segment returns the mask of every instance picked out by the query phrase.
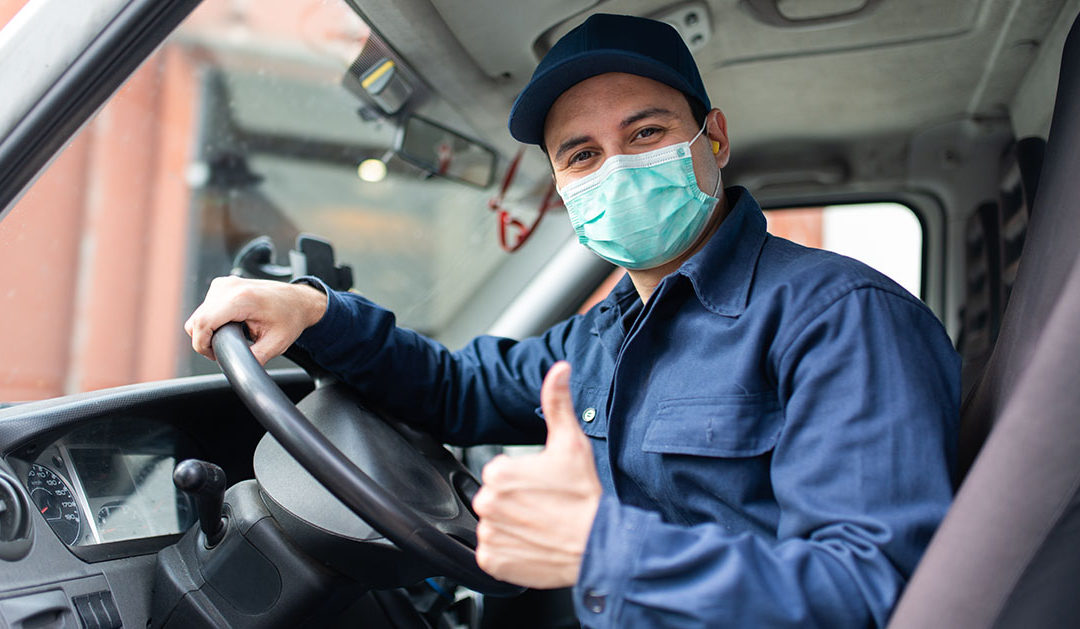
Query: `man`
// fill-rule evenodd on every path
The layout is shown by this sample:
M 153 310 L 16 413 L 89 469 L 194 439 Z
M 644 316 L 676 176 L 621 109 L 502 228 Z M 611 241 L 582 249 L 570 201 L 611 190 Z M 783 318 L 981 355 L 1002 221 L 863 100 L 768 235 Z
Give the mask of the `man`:
M 511 134 L 544 149 L 580 242 L 629 271 L 604 302 L 535 338 L 519 341 L 481 336 L 456 353 L 394 324 L 393 314 L 356 295 L 305 286 L 218 279 L 186 326 L 196 350 L 211 357 L 210 333 L 228 320 L 247 320 L 261 362 L 279 353 L 295 340 L 385 410 L 410 418 L 450 444 L 547 442 L 543 452 L 513 459 L 498 457 L 483 470 L 484 487 L 475 498 L 479 565 L 498 578 L 535 588 L 574 586 L 575 611 L 585 626 L 882 626 L 950 501 L 960 366 L 942 327 L 925 306 L 891 281 L 855 261 L 769 236 L 759 207 L 744 188 L 722 189 L 720 170 L 730 158 L 725 118 L 710 103 L 692 58 L 674 29 L 661 23 L 624 16 L 595 15 L 559 41 L 545 57 L 510 113 Z

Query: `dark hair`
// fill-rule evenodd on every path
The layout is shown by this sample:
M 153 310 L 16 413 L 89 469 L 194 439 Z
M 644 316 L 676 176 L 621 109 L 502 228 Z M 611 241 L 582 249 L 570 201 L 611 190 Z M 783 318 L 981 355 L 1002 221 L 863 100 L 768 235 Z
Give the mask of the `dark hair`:
M 696 98 L 682 91 L 682 93 L 687 102 L 694 120 L 697 124 L 699 128 L 704 125 L 708 111 L 703 104 Z M 548 152 L 546 148 L 546 138 L 541 134 L 539 146 L 544 155 L 548 157 Z

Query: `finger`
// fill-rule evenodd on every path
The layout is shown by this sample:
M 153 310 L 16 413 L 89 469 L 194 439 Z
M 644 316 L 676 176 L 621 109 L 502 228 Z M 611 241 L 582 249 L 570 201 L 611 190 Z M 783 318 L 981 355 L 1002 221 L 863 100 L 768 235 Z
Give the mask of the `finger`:
M 580 564 L 580 557 L 564 551 L 522 547 L 516 544 L 502 544 L 499 539 L 479 545 L 476 550 L 476 560 L 479 567 L 489 574 L 501 580 L 529 587 L 546 588 L 572 586 L 574 579 L 563 576 L 567 571 L 567 564 Z
M 185 329 L 190 328 L 193 350 L 213 360 L 216 360 L 211 343 L 214 332 L 227 323 L 234 321 L 243 322 L 248 318 L 251 308 L 247 300 L 240 299 L 241 295 L 236 292 L 225 294 L 221 292 L 230 287 L 229 280 L 234 278 L 216 278 L 213 283 L 205 301 L 196 309 L 185 325 Z
M 569 438 L 574 438 L 582 432 L 577 420 L 569 388 L 569 380 L 571 369 L 569 363 L 560 360 L 548 372 L 543 383 L 541 393 L 541 404 L 548 430 L 547 447 Z
M 268 361 L 282 354 L 288 347 L 289 343 L 287 343 L 277 335 L 264 334 L 256 339 L 255 343 L 251 345 L 250 349 L 255 357 L 261 365 L 265 366 Z
M 198 353 L 212 360 L 216 360 L 212 347 L 211 341 L 214 330 L 208 326 L 200 322 L 196 322 L 193 326 L 192 337 L 192 348 Z

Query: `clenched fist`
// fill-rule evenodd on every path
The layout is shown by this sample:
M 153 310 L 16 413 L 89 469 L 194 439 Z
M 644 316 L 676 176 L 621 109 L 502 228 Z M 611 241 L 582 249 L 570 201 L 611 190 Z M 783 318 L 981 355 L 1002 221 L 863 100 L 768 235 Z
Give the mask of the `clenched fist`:
M 250 349 L 261 365 L 283 353 L 300 335 L 305 329 L 319 321 L 327 308 L 327 296 L 313 287 L 302 284 L 288 284 L 267 280 L 245 279 L 230 276 L 214 278 L 203 302 L 185 323 L 184 329 L 192 339 L 192 346 L 195 351 L 211 359 L 215 359 L 211 345 L 212 334 L 221 326 L 233 321 L 246 323 L 254 342 Z
M 478 516 L 476 560 L 481 568 L 496 578 L 523 586 L 546 589 L 571 586 L 576 582 L 585 548 L 601 497 L 601 490 L 589 441 L 579 426 L 569 391 L 570 364 L 560 361 L 550 369 L 542 385 L 541 400 L 548 430 L 545 448 L 539 453 L 511 458 L 501 454 L 486 465 L 482 474 L 483 486 L 474 498 L 473 507 Z

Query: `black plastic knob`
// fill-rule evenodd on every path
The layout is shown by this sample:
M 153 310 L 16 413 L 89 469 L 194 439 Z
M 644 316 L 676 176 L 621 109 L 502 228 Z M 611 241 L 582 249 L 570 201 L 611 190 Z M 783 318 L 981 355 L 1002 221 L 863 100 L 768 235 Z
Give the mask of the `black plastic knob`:
M 173 474 L 173 480 L 176 487 L 195 498 L 201 529 L 206 538 L 207 547 L 214 547 L 224 535 L 226 528 L 223 516 L 223 504 L 225 491 L 227 487 L 226 475 L 220 467 L 212 463 L 195 459 L 186 459 L 175 466 Z

